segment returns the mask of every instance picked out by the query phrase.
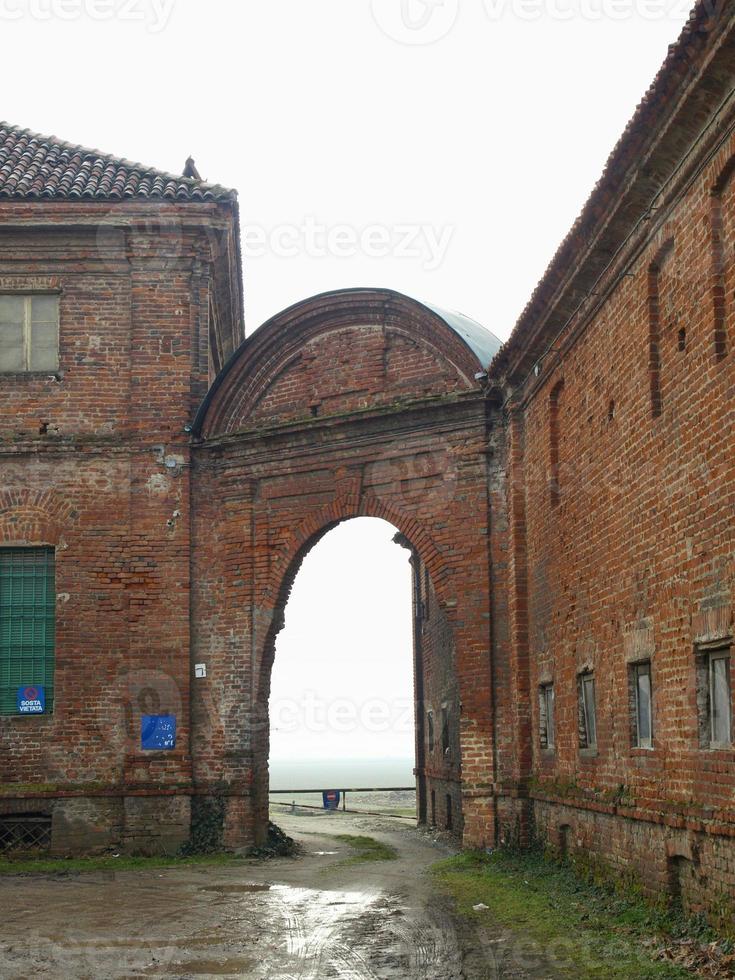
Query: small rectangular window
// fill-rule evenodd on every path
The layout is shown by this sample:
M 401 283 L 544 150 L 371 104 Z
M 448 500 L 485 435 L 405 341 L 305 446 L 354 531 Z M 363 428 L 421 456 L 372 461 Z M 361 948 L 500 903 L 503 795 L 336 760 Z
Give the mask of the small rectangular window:
M 449 711 L 448 707 L 444 706 L 442 708 L 442 751 L 444 755 L 449 754 L 450 750 L 449 718 Z
M 593 674 L 589 671 L 579 675 L 579 731 L 580 747 L 584 749 L 595 749 L 597 745 L 595 687 Z
M 428 751 L 431 752 L 435 749 L 435 739 L 434 718 L 433 711 L 428 711 L 427 716 Z
M 18 691 L 24 687 L 44 687 L 45 712 L 52 710 L 53 700 L 55 632 L 55 561 L 53 547 L 30 547 L 26 548 L 0 548 L 0 714 L 16 714 L 18 710 Z
M 59 299 L 57 295 L 40 295 L 0 295 L 0 372 L 33 372 L 56 371 L 58 366 Z
M 697 698 L 699 714 L 700 745 L 705 748 L 714 747 L 730 747 L 732 743 L 732 694 L 730 660 L 730 643 L 726 645 L 714 646 L 708 645 L 698 648 L 697 663 Z
M 731 695 L 729 653 L 710 654 L 709 660 L 711 719 L 711 740 L 714 745 L 731 745 Z
M 545 684 L 540 687 L 540 739 L 542 748 L 547 749 L 553 749 L 555 745 L 554 691 L 554 684 Z
M 650 660 L 631 665 L 631 686 L 632 701 L 634 712 L 634 725 L 633 738 L 635 746 L 643 748 L 652 748 L 653 742 L 653 719 L 651 667 Z

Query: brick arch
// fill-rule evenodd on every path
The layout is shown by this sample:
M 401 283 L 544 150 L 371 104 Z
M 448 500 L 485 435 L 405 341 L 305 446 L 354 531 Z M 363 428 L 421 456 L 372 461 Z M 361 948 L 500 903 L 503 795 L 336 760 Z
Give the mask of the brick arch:
M 76 515 L 71 505 L 49 492 L 25 489 L 19 490 L 0 490 L 0 540 L 5 544 L 59 545 L 62 541 L 64 531 L 76 522 Z
M 446 604 L 454 596 L 447 584 L 446 565 L 429 531 L 417 520 L 386 503 L 369 496 L 358 497 L 349 493 L 335 498 L 330 505 L 306 516 L 291 536 L 287 546 L 271 569 L 269 591 L 275 600 L 272 607 L 273 617 L 264 643 L 257 687 L 257 699 L 263 701 L 269 696 L 270 674 L 274 660 L 276 638 L 284 627 L 286 607 L 296 578 L 307 555 L 325 535 L 341 523 L 357 517 L 374 517 L 384 519 L 403 534 L 428 568 L 438 599 L 451 625 L 456 609 Z
M 496 339 L 470 320 L 433 309 L 390 290 L 353 289 L 312 297 L 276 316 L 252 335 L 219 374 L 194 421 L 193 469 L 196 498 L 194 538 L 195 657 L 222 696 L 218 716 L 229 718 L 226 725 L 215 724 L 201 687 L 193 687 L 193 765 L 197 784 L 229 786 L 225 839 L 233 847 L 264 838 L 268 812 L 268 700 L 275 645 L 293 583 L 304 556 L 331 527 L 356 516 L 374 516 L 392 523 L 416 551 L 419 561 L 414 585 L 430 595 L 438 614 L 414 647 L 416 662 L 428 651 L 417 690 L 452 704 L 457 745 L 451 759 L 417 763 L 422 791 L 435 779 L 456 802 L 466 841 L 481 845 L 494 840 L 492 707 L 488 469 L 490 449 L 488 408 L 482 384 Z M 312 394 L 322 397 L 325 411 L 313 411 Z
M 330 504 L 306 515 L 290 537 L 286 550 L 274 564 L 271 573 L 271 588 L 278 592 L 290 566 L 306 545 L 306 553 L 326 533 L 337 524 L 355 517 L 364 516 L 381 518 L 392 524 L 402 533 L 421 554 L 431 573 L 439 581 L 445 581 L 445 569 L 438 549 L 428 529 L 417 519 L 404 513 L 389 502 L 378 499 L 370 495 L 349 494 L 336 495 Z
M 205 438 L 229 434 L 247 426 L 267 390 L 299 362 L 308 346 L 335 332 L 356 329 L 389 332 L 400 341 L 420 349 L 445 366 L 457 393 L 477 390 L 485 359 L 499 347 L 499 341 L 478 325 L 458 315 L 444 313 L 394 291 L 383 289 L 347 289 L 319 295 L 296 304 L 273 317 L 246 339 L 217 377 L 199 411 L 193 425 L 194 434 Z M 320 365 L 317 375 L 324 376 L 329 365 Z

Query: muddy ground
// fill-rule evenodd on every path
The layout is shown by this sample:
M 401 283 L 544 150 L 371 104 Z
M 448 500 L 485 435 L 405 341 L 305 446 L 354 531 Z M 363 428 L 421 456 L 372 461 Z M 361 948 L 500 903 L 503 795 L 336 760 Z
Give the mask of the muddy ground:
M 542 964 L 522 968 L 507 955 L 508 937 L 489 925 L 480 932 L 454 918 L 450 905 L 425 870 L 451 852 L 451 845 L 415 829 L 405 821 L 346 814 L 277 814 L 278 825 L 304 845 L 301 856 L 230 865 L 83 873 L 78 875 L 10 877 L 0 879 L 0 977 L 4 980 L 42 978 L 241 977 L 256 980 L 415 980 L 453 980 L 498 977 L 552 977 Z M 344 863 L 355 854 L 348 845 L 335 839 L 336 834 L 368 835 L 397 849 L 396 860 L 365 863 Z

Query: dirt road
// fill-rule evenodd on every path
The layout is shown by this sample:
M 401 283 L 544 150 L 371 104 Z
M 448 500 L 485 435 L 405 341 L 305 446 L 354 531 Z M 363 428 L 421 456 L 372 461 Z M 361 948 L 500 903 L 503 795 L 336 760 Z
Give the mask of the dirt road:
M 277 815 L 279 826 L 302 842 L 304 853 L 298 857 L 222 866 L 92 873 L 63 877 L 40 876 L 0 879 L 0 977 L 4 980 L 43 978 L 242 977 L 257 980 L 420 980 L 449 980 L 491 976 L 522 977 L 525 973 L 490 970 L 472 935 L 462 934 L 445 899 L 439 895 L 424 870 L 451 850 L 400 820 L 338 814 Z M 396 860 L 350 864 L 354 851 L 334 836 L 339 834 L 368 835 L 397 849 Z

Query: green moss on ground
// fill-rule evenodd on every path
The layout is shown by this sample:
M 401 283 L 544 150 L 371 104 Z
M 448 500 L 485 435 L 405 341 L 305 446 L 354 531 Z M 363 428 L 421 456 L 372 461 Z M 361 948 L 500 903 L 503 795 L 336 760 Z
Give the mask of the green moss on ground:
M 355 853 L 350 857 L 339 862 L 340 866 L 353 865 L 368 862 L 394 860 L 398 855 L 396 849 L 373 838 L 366 836 L 344 835 L 335 835 L 335 839 L 350 846 Z
M 652 906 L 633 893 L 619 894 L 612 888 L 583 880 L 569 867 L 548 860 L 539 852 L 525 853 L 498 851 L 491 854 L 469 852 L 441 862 L 431 869 L 438 882 L 454 897 L 458 912 L 473 923 L 512 930 L 514 936 L 493 947 L 493 956 L 501 954 L 519 962 L 534 963 L 554 976 L 600 980 L 673 980 L 694 975 L 689 969 L 653 958 L 657 948 L 687 935 L 688 922 L 677 912 Z M 481 903 L 489 908 L 474 910 Z

